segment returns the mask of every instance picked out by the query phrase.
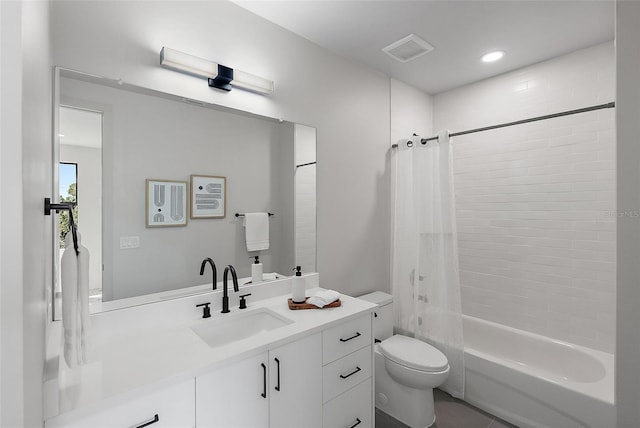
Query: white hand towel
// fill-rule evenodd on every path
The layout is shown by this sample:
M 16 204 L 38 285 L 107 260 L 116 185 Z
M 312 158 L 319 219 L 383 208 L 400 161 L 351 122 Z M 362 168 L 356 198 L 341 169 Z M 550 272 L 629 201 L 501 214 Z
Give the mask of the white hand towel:
M 317 292 L 314 296 L 309 297 L 306 301 L 306 303 L 312 304 L 320 308 L 321 308 L 339 299 L 341 295 L 337 292 L 333 290 L 325 290 Z
M 269 249 L 269 215 L 265 212 L 260 212 L 258 213 L 245 213 L 244 221 L 247 249 L 249 251 L 256 251 Z
M 61 261 L 62 314 L 64 333 L 64 358 L 70 368 L 87 363 L 88 349 L 87 340 L 89 325 L 89 254 L 87 248 L 80 244 L 81 240 L 79 232 L 77 235 L 79 255 L 76 255 L 73 243 L 72 233 L 70 231 L 65 238 L 65 249 Z

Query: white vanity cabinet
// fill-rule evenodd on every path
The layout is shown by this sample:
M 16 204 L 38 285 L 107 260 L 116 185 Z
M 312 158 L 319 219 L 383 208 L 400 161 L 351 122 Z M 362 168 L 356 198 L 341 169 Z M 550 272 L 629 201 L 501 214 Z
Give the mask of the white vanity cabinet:
M 84 370 L 71 382 L 64 382 L 59 396 L 61 413 L 46 420 L 45 428 L 66 427 L 279 428 L 372 428 L 374 424 L 373 401 L 372 304 L 345 296 L 341 307 L 330 310 L 289 311 L 278 295 L 258 303 L 292 322 L 280 329 L 275 329 L 225 345 L 212 347 L 194 332 L 191 318 L 185 320 L 185 326 L 159 326 L 122 340 L 113 340 L 108 352 L 104 352 L 92 371 Z M 78 374 L 69 370 L 66 374 Z
M 289 343 L 256 356 L 222 368 L 196 378 L 196 427 L 201 428 L 257 428 L 261 427 L 288 428 L 322 427 L 322 346 L 321 333 L 316 334 Z

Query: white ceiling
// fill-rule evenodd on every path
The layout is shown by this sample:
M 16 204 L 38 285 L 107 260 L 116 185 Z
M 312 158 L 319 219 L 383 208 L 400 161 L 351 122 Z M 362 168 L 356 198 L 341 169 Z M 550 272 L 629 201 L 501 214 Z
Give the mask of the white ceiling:
M 542 0 L 536 1 L 514 0 L 492 1 L 481 0 L 469 1 L 450 0 L 446 1 L 382 1 L 276 0 L 233 0 L 240 6 L 340 55 L 358 61 L 429 93 L 434 94 L 603 42 L 614 40 L 614 0 Z M 434 51 L 406 64 L 395 62 L 380 49 L 412 33 L 416 34 L 434 46 Z M 485 64 L 480 61 L 481 55 L 494 50 L 504 50 L 507 56 L 495 63 Z

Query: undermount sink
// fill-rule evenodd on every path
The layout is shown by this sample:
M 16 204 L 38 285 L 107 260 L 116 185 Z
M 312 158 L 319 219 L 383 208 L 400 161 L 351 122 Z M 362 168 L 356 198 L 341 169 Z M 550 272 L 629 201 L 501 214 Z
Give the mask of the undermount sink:
M 230 343 L 244 339 L 291 324 L 293 321 L 270 310 L 265 308 L 260 308 L 214 320 L 209 320 L 191 328 L 202 340 L 212 347 L 217 347 L 226 345 Z

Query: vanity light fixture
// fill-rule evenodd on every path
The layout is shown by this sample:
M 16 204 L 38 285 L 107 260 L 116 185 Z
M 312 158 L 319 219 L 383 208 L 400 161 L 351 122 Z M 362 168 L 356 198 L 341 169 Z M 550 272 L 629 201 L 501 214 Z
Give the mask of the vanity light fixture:
M 198 77 L 207 78 L 209 86 L 220 90 L 229 91 L 234 88 L 239 88 L 266 95 L 272 94 L 274 90 L 274 82 L 270 80 L 239 70 L 228 67 L 209 60 L 194 56 L 171 48 L 163 47 L 160 53 L 160 64 L 171 69 L 193 75 Z

